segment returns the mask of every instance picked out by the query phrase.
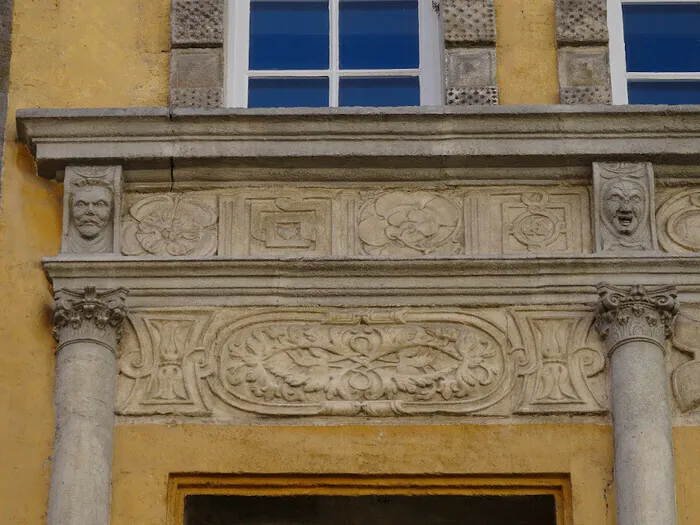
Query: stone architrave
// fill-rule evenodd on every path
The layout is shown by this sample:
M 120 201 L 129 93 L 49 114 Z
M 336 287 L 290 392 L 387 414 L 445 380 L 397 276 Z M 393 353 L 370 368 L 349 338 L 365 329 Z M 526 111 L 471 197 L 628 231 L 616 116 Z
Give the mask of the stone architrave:
M 654 181 L 651 163 L 593 163 L 595 245 L 598 252 L 654 251 L 658 249 L 656 226 L 654 218 L 655 208 Z
M 119 223 L 121 192 L 121 166 L 70 166 L 65 169 L 63 221 L 62 253 L 80 254 L 119 253 Z
M 639 286 L 620 288 L 603 284 L 599 286 L 600 302 L 596 325 L 607 348 L 611 366 L 612 408 L 615 456 L 615 475 L 618 525 L 673 525 L 677 523 L 673 442 L 668 379 L 665 364 L 665 342 L 671 331 L 679 306 L 673 288 L 646 288 Z
M 47 525 L 107 525 L 110 520 L 111 486 L 116 380 L 116 349 L 121 335 L 122 323 L 126 316 L 125 298 L 128 292 L 123 288 L 101 291 L 87 285 L 83 290 L 60 289 L 55 292 L 54 335 L 57 339 L 55 387 L 55 434 L 52 458 L 52 469 L 47 520 Z

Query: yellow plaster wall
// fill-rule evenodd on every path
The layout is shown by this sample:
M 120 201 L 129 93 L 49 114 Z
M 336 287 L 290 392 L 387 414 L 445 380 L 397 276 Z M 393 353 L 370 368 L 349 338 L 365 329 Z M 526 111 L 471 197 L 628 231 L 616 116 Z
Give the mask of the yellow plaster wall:
M 16 525 L 44 525 L 47 499 L 53 426 L 53 342 L 50 331 L 51 294 L 40 266 L 41 258 L 59 252 L 62 187 L 38 178 L 28 150 L 15 144 L 14 112 L 20 107 L 84 107 L 165 105 L 167 101 L 169 30 L 169 0 L 15 0 L 8 119 L 5 140 L 4 172 L 2 179 L 2 208 L 0 212 L 0 523 Z
M 605 502 L 610 496 L 612 443 L 610 427 L 597 425 L 485 425 L 308 427 L 286 426 L 254 426 L 242 427 L 199 425 L 157 427 L 152 425 L 124 425 L 117 428 L 113 480 L 112 525 L 165 525 L 168 472 L 185 473 L 346 474 L 397 474 L 410 475 L 433 474 L 571 474 L 574 524 L 612 525 L 612 514 Z
M 6 134 L 0 234 L 0 523 L 39 525 L 45 522 L 52 436 L 53 343 L 49 327 L 51 296 L 39 263 L 41 258 L 59 250 L 61 187 L 36 177 L 29 152 L 15 144 L 14 111 L 19 107 L 68 107 L 163 106 L 167 102 L 169 0 L 15 0 L 9 114 Z M 612 455 L 610 429 L 603 426 L 559 425 L 478 426 L 258 427 L 122 425 L 117 428 L 115 446 L 113 525 L 156 525 L 164 523 L 167 476 L 169 472 L 352 473 L 398 474 L 445 473 L 571 473 L 575 524 L 611 524 L 609 481 Z M 497 0 L 499 78 L 503 103 L 552 103 L 557 101 L 553 0 Z M 695 474 L 700 466 L 700 430 L 695 428 L 676 429 L 680 525 L 692 525 L 700 512 L 700 485 Z
M 555 0 L 495 0 L 497 40 L 496 49 L 500 104 L 555 104 L 559 102 L 557 61 L 555 33 Z

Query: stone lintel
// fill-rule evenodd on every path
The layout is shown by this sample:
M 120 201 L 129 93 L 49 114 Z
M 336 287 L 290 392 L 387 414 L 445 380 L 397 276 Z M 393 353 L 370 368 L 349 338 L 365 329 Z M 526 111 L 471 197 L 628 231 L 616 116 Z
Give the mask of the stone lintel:
M 192 163 L 234 161 L 254 166 L 268 166 L 276 162 L 288 163 L 291 159 L 306 159 L 317 167 L 360 164 L 393 167 L 398 159 L 419 159 L 428 166 L 441 167 L 451 163 L 463 166 L 499 166 L 586 165 L 596 162 L 642 159 L 683 164 L 700 162 L 700 151 L 696 146 L 700 131 L 700 107 L 516 106 L 518 107 L 371 108 L 300 110 L 167 109 L 163 108 L 57 110 L 19 110 L 17 114 L 19 138 L 34 152 L 42 177 L 53 178 L 68 164 L 122 164 L 127 169 L 137 169 L 157 163 L 182 162 Z

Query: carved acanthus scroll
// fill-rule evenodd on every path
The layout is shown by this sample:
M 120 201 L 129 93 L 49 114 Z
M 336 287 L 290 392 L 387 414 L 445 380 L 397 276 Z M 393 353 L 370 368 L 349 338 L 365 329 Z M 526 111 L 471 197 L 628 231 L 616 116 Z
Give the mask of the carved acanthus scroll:
M 59 343 L 58 351 L 63 344 L 77 340 L 89 340 L 102 344 L 114 352 L 122 333 L 122 325 L 127 313 L 125 302 L 128 291 L 124 288 L 103 291 L 99 291 L 90 285 L 81 290 L 61 289 L 54 291 L 54 302 L 53 335 Z
M 156 415 L 211 416 L 223 421 L 243 412 L 280 416 L 354 415 L 389 416 L 441 414 L 506 416 L 511 414 L 554 413 L 600 413 L 605 411 L 605 377 L 598 377 L 606 362 L 595 340 L 589 340 L 593 315 L 589 310 L 557 310 L 553 313 L 534 309 L 471 311 L 431 309 L 352 310 L 295 308 L 252 310 L 206 310 L 139 311 L 132 313 L 129 334 L 119 356 L 118 412 L 124 415 Z
M 652 343 L 664 350 L 666 338 L 671 335 L 673 323 L 678 312 L 679 305 L 675 291 L 672 287 L 653 287 L 634 286 L 630 288 L 624 288 L 603 284 L 598 287 L 600 300 L 596 326 L 610 353 L 614 352 L 620 345 L 633 341 L 643 341 Z

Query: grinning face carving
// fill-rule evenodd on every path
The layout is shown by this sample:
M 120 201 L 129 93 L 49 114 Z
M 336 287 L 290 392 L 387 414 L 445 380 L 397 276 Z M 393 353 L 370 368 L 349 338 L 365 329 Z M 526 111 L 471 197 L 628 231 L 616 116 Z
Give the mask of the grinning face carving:
M 97 237 L 105 228 L 110 221 L 112 210 L 112 195 L 109 188 L 97 185 L 90 185 L 76 189 L 72 196 L 71 212 L 76 229 L 83 238 L 91 240 Z
M 646 203 L 644 188 L 637 183 L 632 181 L 618 181 L 608 186 L 604 192 L 604 203 L 603 212 L 606 220 L 616 231 L 622 235 L 629 236 L 634 234 L 645 217 Z

